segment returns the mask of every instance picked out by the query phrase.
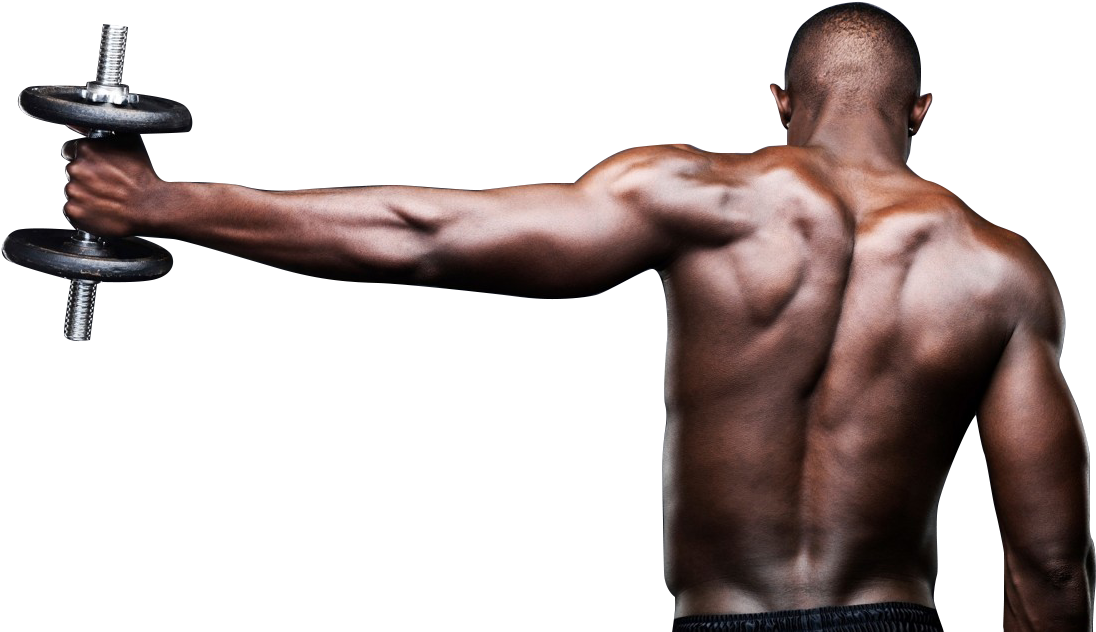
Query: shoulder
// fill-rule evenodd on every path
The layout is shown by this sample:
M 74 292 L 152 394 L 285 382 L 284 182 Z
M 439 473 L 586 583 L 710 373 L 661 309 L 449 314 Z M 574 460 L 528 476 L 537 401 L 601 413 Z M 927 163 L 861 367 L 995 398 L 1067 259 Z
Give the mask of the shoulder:
M 923 180 L 904 193 L 893 211 L 916 229 L 916 237 L 931 235 L 933 242 L 942 246 L 938 252 L 945 266 L 958 266 L 948 276 L 962 277 L 974 284 L 977 303 L 986 307 L 1008 335 L 1023 328 L 1060 347 L 1064 331 L 1064 310 L 1060 293 L 1051 271 L 1038 251 L 1023 235 L 993 223 L 976 212 L 954 193 L 935 183 Z
M 629 188 L 640 188 L 654 184 L 665 179 L 684 176 L 704 169 L 710 166 L 710 159 L 707 153 L 687 144 L 665 144 L 629 148 L 614 154 L 603 160 L 580 178 L 579 183 L 597 183 L 611 188 L 618 193 L 623 193 Z
M 968 232 L 992 262 L 994 293 L 998 307 L 1008 318 L 1013 331 L 1025 329 L 1048 341 L 1060 349 L 1064 336 L 1065 321 L 1064 306 L 1059 288 L 1049 267 L 1034 245 L 1021 234 L 990 222 L 959 201 L 964 222 L 968 227 Z
M 677 238 L 717 243 L 732 238 L 736 230 L 735 201 L 742 192 L 725 166 L 732 155 L 704 151 L 687 144 L 668 144 L 630 148 L 610 156 L 581 177 L 576 184 L 613 199 L 628 212 L 641 215 Z

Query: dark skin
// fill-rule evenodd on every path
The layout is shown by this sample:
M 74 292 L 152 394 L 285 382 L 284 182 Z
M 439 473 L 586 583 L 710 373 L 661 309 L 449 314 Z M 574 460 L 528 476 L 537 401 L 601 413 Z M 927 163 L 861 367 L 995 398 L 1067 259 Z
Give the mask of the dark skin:
M 1026 240 L 981 218 L 943 187 L 921 179 L 906 166 L 911 142 L 930 106 L 931 95 L 921 96 L 902 112 L 848 111 L 806 102 L 772 85 L 789 144 L 748 154 L 718 154 L 683 144 L 635 148 L 613 155 L 570 184 L 543 184 L 479 191 L 393 186 L 274 192 L 221 184 L 169 183 L 157 178 L 139 137 L 70 141 L 66 213 L 74 225 L 107 238 L 134 234 L 180 239 L 307 275 L 355 281 L 405 284 L 547 298 L 595 295 L 649 269 L 659 271 L 669 309 L 664 467 L 665 581 L 677 600 L 675 614 L 738 613 L 894 601 L 934 606 L 936 510 L 945 479 L 963 435 L 975 415 L 987 460 L 1006 560 L 1005 630 L 1090 630 L 1094 564 L 1088 520 L 1087 450 L 1078 412 L 1059 368 L 1064 322 L 1061 298 L 1048 268 Z

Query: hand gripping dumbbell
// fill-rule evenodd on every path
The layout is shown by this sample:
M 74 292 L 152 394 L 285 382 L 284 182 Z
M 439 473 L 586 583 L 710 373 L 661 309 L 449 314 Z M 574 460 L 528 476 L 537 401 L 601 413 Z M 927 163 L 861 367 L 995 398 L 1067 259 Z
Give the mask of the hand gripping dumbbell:
M 122 282 L 153 280 L 165 275 L 173 265 L 170 253 L 152 242 L 135 237 L 104 239 L 81 230 L 47 229 L 21 229 L 10 234 L 3 244 L 3 256 L 11 262 L 39 271 L 70 279 L 70 285 L 64 334 L 70 340 L 90 340 L 97 284 L 101 281 Z M 121 80 L 128 28 L 124 26 L 103 25 L 96 80 L 83 86 L 46 86 L 28 87 L 20 93 L 19 104 L 25 113 L 43 120 L 89 130 L 88 138 L 99 138 L 116 133 L 136 134 L 186 132 L 192 128 L 192 118 L 186 107 L 176 101 L 132 93 Z

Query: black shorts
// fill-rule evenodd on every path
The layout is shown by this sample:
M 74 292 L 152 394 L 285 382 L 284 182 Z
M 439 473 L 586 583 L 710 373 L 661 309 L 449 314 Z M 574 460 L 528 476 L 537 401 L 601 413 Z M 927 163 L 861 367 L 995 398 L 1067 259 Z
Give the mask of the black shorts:
M 845 606 L 835 606 L 798 610 L 787 610 L 750 614 L 709 614 L 682 616 L 674 619 L 672 632 L 942 632 L 942 627 L 935 609 L 918 604 L 898 602 L 879 603 Z

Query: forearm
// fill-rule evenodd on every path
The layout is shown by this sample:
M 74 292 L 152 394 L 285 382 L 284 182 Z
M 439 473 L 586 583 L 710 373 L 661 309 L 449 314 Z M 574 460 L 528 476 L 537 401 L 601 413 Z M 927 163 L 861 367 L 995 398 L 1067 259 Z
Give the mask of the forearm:
M 1087 551 L 1068 560 L 1037 565 L 1025 563 L 1018 559 L 1006 557 L 1006 566 L 1004 632 L 1039 632 L 1044 630 L 1059 632 L 1089 632 L 1092 628 L 1094 573 L 1096 569 L 1091 543 Z
M 162 208 L 148 213 L 138 230 L 141 234 L 178 239 L 304 274 L 342 280 L 412 283 L 419 279 L 429 248 L 431 194 L 408 187 L 371 187 L 286 191 L 266 191 L 225 184 L 185 183 L 163 183 Z

